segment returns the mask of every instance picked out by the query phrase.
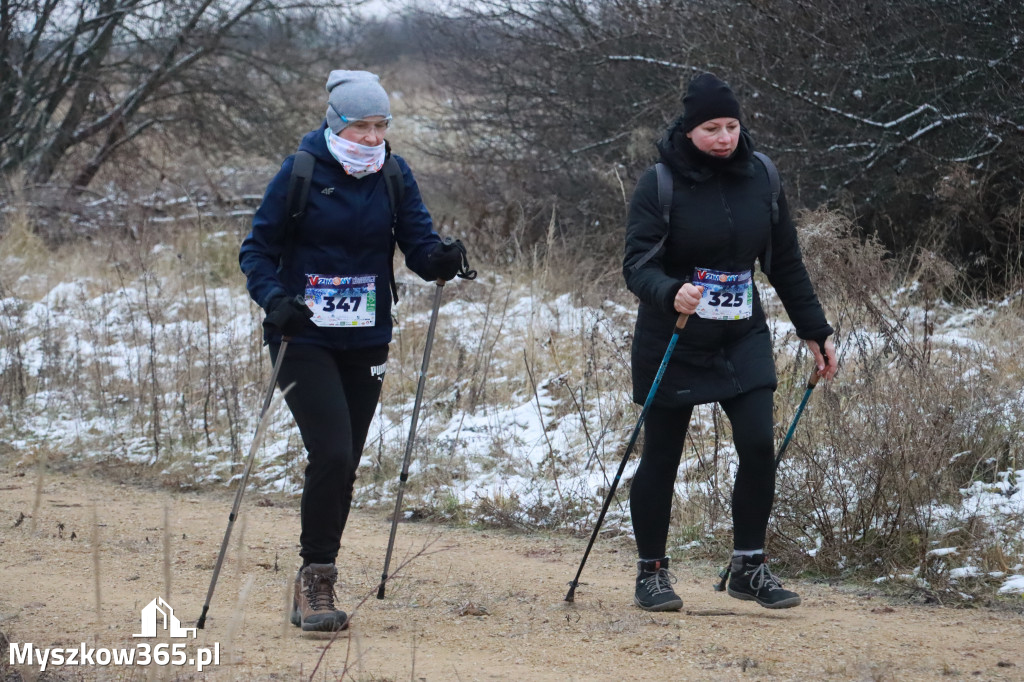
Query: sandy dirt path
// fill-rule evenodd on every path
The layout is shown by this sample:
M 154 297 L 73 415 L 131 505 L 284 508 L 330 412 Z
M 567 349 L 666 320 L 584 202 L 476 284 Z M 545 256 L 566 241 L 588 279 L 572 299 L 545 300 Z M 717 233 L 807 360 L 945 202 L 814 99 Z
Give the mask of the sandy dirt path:
M 864 592 L 799 581 L 786 581 L 805 598 L 800 608 L 774 612 L 712 591 L 713 565 L 681 562 L 675 568 L 685 606 L 681 613 L 647 614 L 632 606 L 633 555 L 623 540 L 600 540 L 588 562 L 574 606 L 562 601 L 586 543 L 577 539 L 450 528 L 420 523 L 401 524 L 392 569 L 399 568 L 383 601 L 374 598 L 390 527 L 385 517 L 354 509 L 339 560 L 339 606 L 355 611 L 352 628 L 332 643 L 328 635 L 305 635 L 285 621 L 285 604 L 297 563 L 298 518 L 294 501 L 247 494 L 204 630 L 187 642 L 186 654 L 193 657 L 197 647 L 219 647 L 220 662 L 197 674 L 193 665 L 139 668 L 91 666 L 54 669 L 64 679 L 160 680 L 495 680 L 733 680 L 741 678 L 783 680 L 936 680 L 941 679 L 1024 680 L 1024 614 L 903 605 Z M 87 474 L 46 473 L 36 510 L 37 475 L 0 467 L 0 629 L 12 642 L 43 647 L 134 647 L 140 643 L 140 609 L 165 592 L 165 546 L 170 538 L 169 602 L 184 626 L 194 626 L 204 601 L 233 497 L 225 494 L 170 493 L 100 480 Z M 101 610 L 97 617 L 93 544 L 94 514 L 98 520 Z M 0 667 L 0 679 L 38 679 L 38 667 Z

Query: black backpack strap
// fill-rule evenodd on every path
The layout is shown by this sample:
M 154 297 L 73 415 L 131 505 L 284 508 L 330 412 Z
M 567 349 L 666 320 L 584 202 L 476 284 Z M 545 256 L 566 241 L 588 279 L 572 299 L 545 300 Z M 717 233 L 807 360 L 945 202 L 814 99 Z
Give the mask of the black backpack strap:
M 315 157 L 308 151 L 300 150 L 295 153 L 288 185 L 286 202 L 287 214 L 283 235 L 285 244 L 279 266 L 291 258 L 295 245 L 295 232 L 298 228 L 304 215 L 308 198 L 312 176 L 315 166 Z
M 767 174 L 769 180 L 771 193 L 771 225 L 773 229 L 779 223 L 779 207 L 778 202 L 781 192 L 781 180 L 777 168 L 768 156 L 755 150 L 754 155 L 762 164 Z M 770 234 L 765 252 L 761 256 L 762 270 L 766 275 L 770 274 L 772 251 L 772 235 Z
M 636 271 L 657 254 L 666 242 L 669 234 L 671 209 L 673 190 L 673 181 L 670 169 L 664 163 L 657 163 L 655 167 L 657 178 L 659 205 L 662 211 L 662 217 L 665 228 L 665 234 L 654 247 L 650 250 L 639 260 L 631 266 L 632 270 Z
M 775 165 L 768 156 L 755 150 L 754 155 L 761 162 L 764 167 L 769 179 L 771 191 L 771 222 L 773 226 L 777 225 L 779 220 L 779 209 L 778 202 L 781 192 L 781 178 Z
M 391 262 L 390 285 L 393 298 L 393 302 L 397 303 L 399 299 L 394 271 L 393 262 L 397 239 L 395 234 L 400 208 L 404 199 L 405 187 L 404 178 L 401 169 L 394 156 L 388 154 L 383 167 L 384 179 L 392 212 L 392 221 Z

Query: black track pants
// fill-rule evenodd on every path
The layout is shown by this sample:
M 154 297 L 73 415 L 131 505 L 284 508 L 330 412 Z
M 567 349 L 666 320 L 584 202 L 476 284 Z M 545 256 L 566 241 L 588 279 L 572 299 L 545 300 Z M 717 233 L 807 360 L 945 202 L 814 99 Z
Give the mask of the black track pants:
M 337 351 L 307 344 L 288 344 L 277 382 L 282 389 L 295 382 L 295 386 L 285 398 L 299 428 L 308 455 L 301 504 L 300 554 L 307 563 L 332 563 L 336 558 L 350 509 L 356 472 L 371 422 L 380 396 L 388 352 L 387 346 L 345 351 Z M 276 361 L 279 345 L 269 347 L 271 359 Z
M 775 492 L 774 440 L 773 431 L 773 390 L 765 388 L 746 393 L 720 403 L 730 421 L 739 463 L 732 499 L 734 538 L 734 548 L 740 550 L 760 549 L 764 547 L 767 527 Z M 644 449 L 630 489 L 630 508 L 639 555 L 642 559 L 657 559 L 665 556 L 675 481 L 683 450 L 686 431 L 692 412 L 692 407 L 672 409 L 651 406 L 644 425 Z

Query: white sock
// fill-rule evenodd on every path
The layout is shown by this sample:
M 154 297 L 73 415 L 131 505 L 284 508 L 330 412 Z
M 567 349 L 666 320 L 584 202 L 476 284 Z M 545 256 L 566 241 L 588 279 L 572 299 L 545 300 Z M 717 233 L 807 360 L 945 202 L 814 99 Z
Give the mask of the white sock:
M 762 549 L 748 550 L 734 550 L 733 556 L 753 556 L 757 554 L 763 554 L 765 549 L 761 548 Z

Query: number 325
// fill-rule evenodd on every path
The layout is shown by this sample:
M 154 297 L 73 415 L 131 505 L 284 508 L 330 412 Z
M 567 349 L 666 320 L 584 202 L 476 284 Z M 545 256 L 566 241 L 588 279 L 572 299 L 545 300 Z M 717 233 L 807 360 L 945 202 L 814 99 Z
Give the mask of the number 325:
M 726 291 L 713 291 L 709 293 L 709 304 L 718 307 L 739 307 L 743 305 L 743 295 L 740 293 L 734 293 Z

